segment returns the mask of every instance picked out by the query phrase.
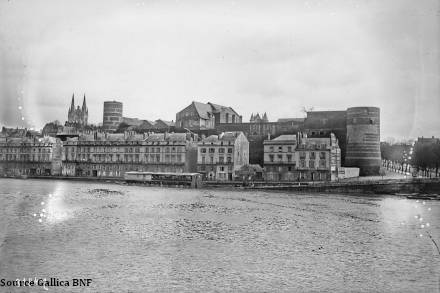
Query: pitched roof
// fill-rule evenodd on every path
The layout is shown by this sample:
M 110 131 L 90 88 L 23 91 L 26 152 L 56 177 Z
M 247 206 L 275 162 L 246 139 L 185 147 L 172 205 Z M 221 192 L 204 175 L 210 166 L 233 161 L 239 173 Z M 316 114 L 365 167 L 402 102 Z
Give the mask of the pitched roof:
M 170 126 L 174 126 L 175 123 L 171 121 L 161 120 L 163 119 L 157 119 L 155 122 L 155 124 L 161 123 L 169 127 Z
M 168 140 L 171 141 L 186 141 L 187 137 L 186 133 L 170 133 L 168 137 Z
M 148 136 L 145 140 L 146 141 L 164 141 L 164 135 L 163 133 L 160 133 L 156 134 L 152 134 Z
M 122 123 L 125 123 L 129 125 L 138 126 L 142 124 L 143 122 L 143 121 L 137 118 L 123 117 L 122 121 L 124 122 Z
M 207 103 L 210 105 L 211 105 L 213 111 L 232 110 L 230 111 L 232 111 L 236 114 L 238 115 L 238 113 L 231 107 L 221 105 L 212 103 L 210 102 Z
M 218 135 L 211 135 L 207 137 L 203 139 L 202 138 L 202 142 L 215 142 L 219 141 Z
M 296 142 L 297 138 L 296 135 L 281 135 L 276 138 L 272 140 L 274 141 L 286 141 L 295 140 Z
M 206 119 L 210 119 L 210 117 L 208 117 L 208 113 L 211 113 L 212 111 L 211 105 L 198 102 L 194 101 L 193 100 L 193 104 L 200 118 Z
M 112 141 L 123 141 L 125 140 L 125 136 L 124 133 L 108 133 L 107 136 L 107 140 Z

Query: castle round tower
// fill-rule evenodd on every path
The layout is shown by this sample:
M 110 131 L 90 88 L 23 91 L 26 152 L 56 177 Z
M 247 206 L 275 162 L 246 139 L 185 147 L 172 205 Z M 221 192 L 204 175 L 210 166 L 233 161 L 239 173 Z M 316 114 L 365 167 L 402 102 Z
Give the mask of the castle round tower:
M 368 176 L 369 175 L 378 175 L 381 164 L 380 141 L 380 109 L 377 107 L 353 107 L 347 109 L 347 141 L 345 161 L 345 166 L 350 167 L 360 167 L 360 175 Z
M 123 109 L 123 105 L 121 102 L 115 101 L 105 101 L 104 103 L 103 116 L 103 129 L 106 131 L 115 131 L 118 127 L 119 125 L 122 121 Z

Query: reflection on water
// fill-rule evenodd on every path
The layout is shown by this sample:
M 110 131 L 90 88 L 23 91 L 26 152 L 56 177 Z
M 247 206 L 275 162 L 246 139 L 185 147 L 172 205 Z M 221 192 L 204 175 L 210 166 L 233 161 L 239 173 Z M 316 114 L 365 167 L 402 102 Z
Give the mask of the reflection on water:
M 49 193 L 46 199 L 46 203 L 42 202 L 43 210 L 44 216 L 50 224 L 58 223 L 58 222 L 66 220 L 72 215 L 72 210 L 67 207 L 64 203 L 64 199 L 66 194 L 66 182 L 57 182 L 55 189 L 53 193 Z
M 93 283 L 88 292 L 150 292 L 238 291 L 243 292 L 301 292 L 305 291 L 370 292 L 435 292 L 439 287 L 440 259 L 427 232 L 435 239 L 440 239 L 440 202 L 426 202 L 393 197 L 372 197 L 251 192 L 154 188 L 62 181 L 1 179 L 0 234 L 0 278 L 16 279 L 26 277 L 70 279 L 74 277 L 93 278 Z M 49 289 L 59 293 L 63 288 Z M 75 291 L 72 287 L 63 292 Z

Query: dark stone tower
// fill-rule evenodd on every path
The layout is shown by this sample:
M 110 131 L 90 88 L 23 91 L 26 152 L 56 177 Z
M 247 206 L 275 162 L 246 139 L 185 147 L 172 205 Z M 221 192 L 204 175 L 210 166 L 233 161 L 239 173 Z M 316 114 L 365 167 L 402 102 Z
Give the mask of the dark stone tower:
M 345 161 L 345 166 L 350 167 L 360 167 L 360 175 L 378 175 L 381 164 L 380 141 L 380 109 L 376 107 L 353 107 L 347 109 L 347 145 Z

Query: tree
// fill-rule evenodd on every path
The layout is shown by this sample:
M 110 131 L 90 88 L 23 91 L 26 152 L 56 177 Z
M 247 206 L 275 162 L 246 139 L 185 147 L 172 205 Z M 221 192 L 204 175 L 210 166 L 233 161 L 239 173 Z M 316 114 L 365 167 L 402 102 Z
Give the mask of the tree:
M 414 147 L 413 156 L 413 164 L 419 168 L 426 173 L 429 168 L 436 168 L 436 175 L 438 174 L 438 170 L 440 163 L 440 150 L 438 150 L 440 145 L 438 143 L 432 144 L 434 143 L 416 143 Z

